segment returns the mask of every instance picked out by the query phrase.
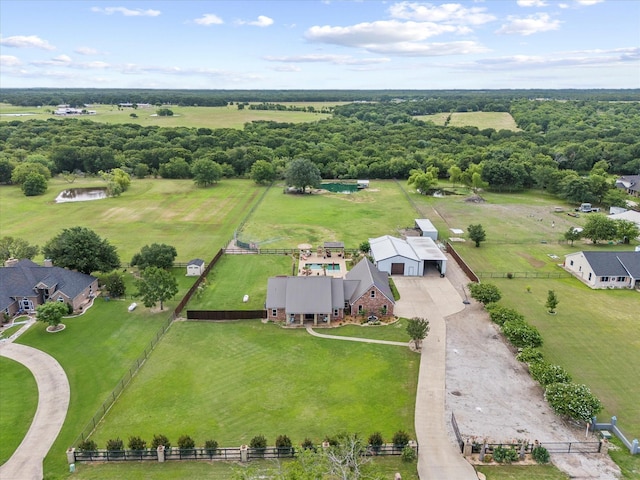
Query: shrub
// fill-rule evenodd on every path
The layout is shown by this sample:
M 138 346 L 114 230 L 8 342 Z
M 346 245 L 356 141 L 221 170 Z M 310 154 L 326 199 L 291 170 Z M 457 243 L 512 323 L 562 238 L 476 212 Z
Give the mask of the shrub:
M 72 315 L 74 313 L 74 309 L 72 304 L 68 303 L 66 303 L 67 309 L 67 315 Z
M 485 306 L 485 307 L 492 321 L 497 324 L 501 326 L 508 321 L 512 321 L 516 320 L 520 321 L 524 321 L 524 316 L 515 310 L 511 308 L 503 306 L 497 303 L 491 303 Z
M 279 450 L 282 453 L 290 453 L 291 451 L 292 443 L 290 439 L 287 435 L 279 435 L 276 439 L 275 445 Z
M 523 321 L 508 321 L 502 327 L 502 331 L 507 338 L 514 346 L 519 348 L 532 347 L 539 347 L 543 344 L 542 337 L 537 329 Z
M 331 446 L 336 446 L 340 443 L 339 442 L 336 436 L 325 436 L 324 441 L 325 442 L 326 442 Z
M 89 439 L 85 439 L 78 444 L 77 449 L 81 451 L 93 451 L 97 450 L 97 445 L 94 441 Z
M 130 436 L 129 439 L 128 444 L 128 448 L 132 450 L 144 450 L 146 447 L 146 441 L 142 439 L 138 436 Z
M 219 444 L 216 440 L 208 440 L 206 441 L 205 442 L 204 447 L 209 455 L 216 455 Z
M 407 445 L 403 448 L 402 455 L 401 454 L 402 461 L 407 462 L 407 463 L 415 461 L 417 457 L 415 450 L 411 447 Z
M 535 348 L 531 347 L 525 347 L 521 352 L 517 354 L 516 359 L 521 362 L 526 363 L 530 365 L 539 362 L 543 362 L 543 356 L 542 352 Z
M 302 443 L 301 446 L 304 450 L 314 450 L 315 452 L 315 446 L 311 439 L 307 438 L 305 438 Z
M 124 450 L 124 445 L 122 440 L 119 437 L 115 439 L 109 439 L 106 444 L 106 449 L 109 451 L 119 451 Z
M 403 448 L 408 445 L 410 439 L 409 434 L 401 430 L 395 433 L 393 437 L 392 442 L 395 447 Z
M 488 283 L 472 283 L 467 284 L 472 298 L 485 305 L 492 303 L 498 302 L 501 298 L 501 294 L 499 290 L 495 285 Z
M 590 421 L 591 417 L 596 416 L 603 408 L 601 403 L 598 398 L 594 396 L 586 385 L 571 383 L 555 383 L 547 386 L 545 392 L 545 397 L 554 411 L 560 415 L 565 415 L 574 419 L 587 422 Z
M 541 446 L 537 446 L 532 451 L 532 458 L 539 464 L 545 464 L 550 462 L 550 455 L 546 448 Z
M 165 435 L 160 434 L 158 435 L 154 435 L 151 445 L 151 448 L 156 449 L 160 446 L 162 445 L 167 449 L 171 448 L 171 444 L 168 439 Z
M 250 447 L 256 449 L 265 449 L 267 446 L 267 442 L 266 438 L 262 435 L 257 435 L 252 438 L 250 442 Z
M 177 443 L 179 448 L 184 450 L 185 449 L 193 449 L 195 446 L 195 441 L 188 435 L 184 435 L 180 436 Z
M 379 452 L 380 448 L 384 443 L 383 437 L 382 436 L 380 432 L 374 432 L 374 433 L 370 435 L 368 439 L 368 443 L 372 448 L 374 452 Z
M 47 189 L 47 181 L 46 177 L 38 173 L 30 173 L 25 180 L 21 187 L 23 192 L 25 196 L 36 196 L 41 195 L 45 193 Z
M 530 365 L 530 372 L 533 379 L 539 382 L 543 387 L 554 383 L 567 383 L 571 382 L 571 376 L 561 366 L 550 364 L 546 362 L 539 362 Z
M 518 454 L 515 449 L 511 448 L 506 448 L 499 446 L 493 449 L 493 457 L 497 462 L 502 463 L 507 463 L 509 464 L 513 462 L 518 460 Z

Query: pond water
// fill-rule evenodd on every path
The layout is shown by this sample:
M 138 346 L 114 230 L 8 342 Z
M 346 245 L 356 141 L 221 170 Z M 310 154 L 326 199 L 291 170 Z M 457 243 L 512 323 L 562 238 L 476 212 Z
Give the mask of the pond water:
M 73 188 L 62 191 L 55 199 L 55 203 L 79 202 L 97 200 L 102 199 L 107 197 L 107 187 L 93 187 L 91 188 Z
M 354 183 L 343 183 L 336 182 L 332 183 L 322 183 L 320 188 L 324 189 L 333 193 L 344 193 L 349 194 L 354 192 L 358 190 L 358 185 Z

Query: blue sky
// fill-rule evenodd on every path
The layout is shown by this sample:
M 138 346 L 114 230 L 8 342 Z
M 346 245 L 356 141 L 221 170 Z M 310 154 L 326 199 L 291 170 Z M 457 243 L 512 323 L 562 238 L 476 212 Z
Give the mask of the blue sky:
M 0 0 L 0 87 L 178 88 L 195 89 L 484 89 L 507 88 L 640 88 L 640 0 L 469 0 L 456 2 L 264 0 L 246 1 L 96 1 L 86 0 L 62 1 Z

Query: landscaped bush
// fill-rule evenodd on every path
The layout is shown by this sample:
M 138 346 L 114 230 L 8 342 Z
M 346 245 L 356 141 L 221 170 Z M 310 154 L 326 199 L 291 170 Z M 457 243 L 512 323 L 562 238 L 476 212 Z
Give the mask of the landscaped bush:
M 325 436 L 324 441 L 325 442 L 329 444 L 331 446 L 337 446 L 339 443 L 338 438 L 335 436 Z
M 398 448 L 403 448 L 408 445 L 408 444 L 410 440 L 409 434 L 401 430 L 395 433 L 392 440 L 393 445 Z
M 588 422 L 602 410 L 602 405 L 598 398 L 594 396 L 586 385 L 571 383 L 557 383 L 546 386 L 545 397 L 554 411 L 560 415 L 565 415 L 576 420 Z
M 498 302 L 501 298 L 501 294 L 499 290 L 495 285 L 488 283 L 472 283 L 467 284 L 470 291 L 472 298 L 485 305 L 492 303 Z
M 250 442 L 250 447 L 255 450 L 255 453 L 259 455 L 263 455 L 265 450 L 267 446 L 267 442 L 266 438 L 262 435 L 257 435 L 252 438 Z
M 517 354 L 516 359 L 521 362 L 526 363 L 530 365 L 539 362 L 543 362 L 543 355 L 541 351 L 535 348 L 531 347 L 525 347 L 521 352 Z
M 179 448 L 184 450 L 187 449 L 191 449 L 195 448 L 195 441 L 188 435 L 184 435 L 180 436 L 177 443 Z
M 94 441 L 89 439 L 85 439 L 78 444 L 77 449 L 81 451 L 93 451 L 97 450 L 97 445 Z
M 68 303 L 66 303 L 67 309 L 67 315 L 72 315 L 74 313 L 74 309 L 72 304 Z
M 106 444 L 106 450 L 111 451 L 119 451 L 124 450 L 124 445 L 122 440 L 119 437 L 115 439 L 109 439 Z
M 301 446 L 303 449 L 308 450 L 314 450 L 315 452 L 315 446 L 312 440 L 308 438 L 305 438 L 302 443 Z
M 162 445 L 167 449 L 171 448 L 171 444 L 168 439 L 165 435 L 160 434 L 158 435 L 154 435 L 151 445 L 151 448 L 156 449 L 161 445 Z
M 512 345 L 519 348 L 532 347 L 540 347 L 543 342 L 542 337 L 537 329 L 523 321 L 511 321 L 505 323 L 502 327 L 502 331 Z
M 550 455 L 546 448 L 541 446 L 539 446 L 532 449 L 532 458 L 539 464 L 545 464 L 550 462 Z
M 403 449 L 401 457 L 403 462 L 411 462 L 415 461 L 417 457 L 416 453 L 414 449 L 407 445 Z
M 497 324 L 501 326 L 508 321 L 512 321 L 516 320 L 520 321 L 524 321 L 524 316 L 512 308 L 506 307 L 497 303 L 491 303 L 485 306 L 485 307 L 492 321 Z
M 129 439 L 128 444 L 128 448 L 131 450 L 144 450 L 146 447 L 146 441 L 142 439 L 138 436 L 130 436 Z
M 206 450 L 207 454 L 212 455 L 216 455 L 219 444 L 216 440 L 208 440 L 206 441 L 205 442 L 204 447 Z
M 555 383 L 568 383 L 572 380 L 570 375 L 561 366 L 550 364 L 546 362 L 539 362 L 530 365 L 529 368 L 532 378 L 537 381 L 543 386 L 546 386 Z
M 506 448 L 499 446 L 493 449 L 493 457 L 497 462 L 502 463 L 507 463 L 509 464 L 518 460 L 518 454 L 516 450 L 512 448 Z
M 382 436 L 380 432 L 374 432 L 374 433 L 370 435 L 368 439 L 368 443 L 372 448 L 373 452 L 377 452 L 381 449 L 380 448 L 384 443 L 383 437 Z
M 279 450 L 279 452 L 284 453 L 290 453 L 291 451 L 292 443 L 290 439 L 287 435 L 279 435 L 276 439 L 275 445 Z

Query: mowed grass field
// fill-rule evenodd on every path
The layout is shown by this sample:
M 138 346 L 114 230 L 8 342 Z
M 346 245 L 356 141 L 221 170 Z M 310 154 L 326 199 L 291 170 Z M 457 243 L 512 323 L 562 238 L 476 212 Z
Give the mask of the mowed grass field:
M 56 196 L 65 189 L 105 185 L 100 179 L 77 179 L 72 185 L 59 178 L 50 180 L 47 194 L 35 197 L 25 197 L 17 186 L 0 186 L 0 203 L 2 210 L 0 217 L 0 231 L 5 235 L 26 239 L 32 244 L 43 245 L 65 228 L 80 226 L 90 228 L 117 248 L 121 261 L 126 263 L 146 244 L 163 243 L 175 246 L 178 254 L 176 261 L 186 262 L 198 257 L 208 261 L 232 238 L 234 230 L 250 209 L 258 200 L 266 187 L 256 186 L 254 182 L 247 180 L 223 180 L 210 188 L 197 188 L 191 180 L 133 179 L 129 190 L 121 196 L 86 202 L 54 203 Z
M 153 106 L 148 108 L 118 108 L 112 105 L 96 105 L 87 109 L 96 111 L 95 115 L 74 116 L 73 118 L 80 118 L 102 123 L 118 124 L 129 123 L 145 126 L 212 128 L 229 128 L 242 129 L 246 123 L 254 121 L 269 121 L 295 123 L 312 122 L 328 118 L 330 114 L 293 111 L 284 111 L 250 110 L 246 107 L 240 111 L 235 104 L 223 107 L 190 107 L 172 106 L 164 107 L 174 112 L 174 116 L 164 117 L 155 116 L 157 107 Z M 58 118 L 67 118 L 51 115 L 57 107 L 19 107 L 6 104 L 0 104 L 0 122 L 5 121 Z M 341 104 L 337 102 L 330 103 L 314 102 L 281 102 L 281 105 L 306 107 L 313 106 L 316 110 Z M 6 116 L 9 114 L 21 114 L 25 116 Z M 133 113 L 137 117 L 130 117 Z
M 271 446 L 279 434 L 287 434 L 295 445 L 308 438 L 319 444 L 325 436 L 345 432 L 359 432 L 365 437 L 378 430 L 387 440 L 398 430 L 405 430 L 415 437 L 413 423 L 419 356 L 403 347 L 328 340 L 313 337 L 303 330 L 287 330 L 273 324 L 253 320 L 223 323 L 201 322 L 176 322 L 145 366 L 106 417 L 103 423 L 92 438 L 101 446 L 110 438 L 138 435 L 150 441 L 155 433 L 164 433 L 173 443 L 182 434 L 191 435 L 200 447 L 208 439 L 215 439 L 223 446 L 237 446 L 250 441 L 255 435 L 264 434 Z
M 450 113 L 439 113 L 431 115 L 423 115 L 415 117 L 421 120 L 433 122 L 436 125 L 444 126 L 448 117 L 450 117 L 448 126 L 462 127 L 467 126 L 474 126 L 481 130 L 488 128 L 492 128 L 497 131 L 502 129 L 516 131 L 520 130 L 510 113 L 506 112 L 454 112 Z
M 264 200 L 252 214 L 241 231 L 240 238 L 244 241 L 257 243 L 262 248 L 293 248 L 302 243 L 309 243 L 315 247 L 326 241 L 343 241 L 346 248 L 356 248 L 369 238 L 389 234 L 398 236 L 398 230 L 414 224 L 415 211 L 408 202 L 404 193 L 393 180 L 372 180 L 369 188 L 349 194 L 332 193 L 316 194 L 283 194 L 282 186 L 275 186 L 271 188 Z

